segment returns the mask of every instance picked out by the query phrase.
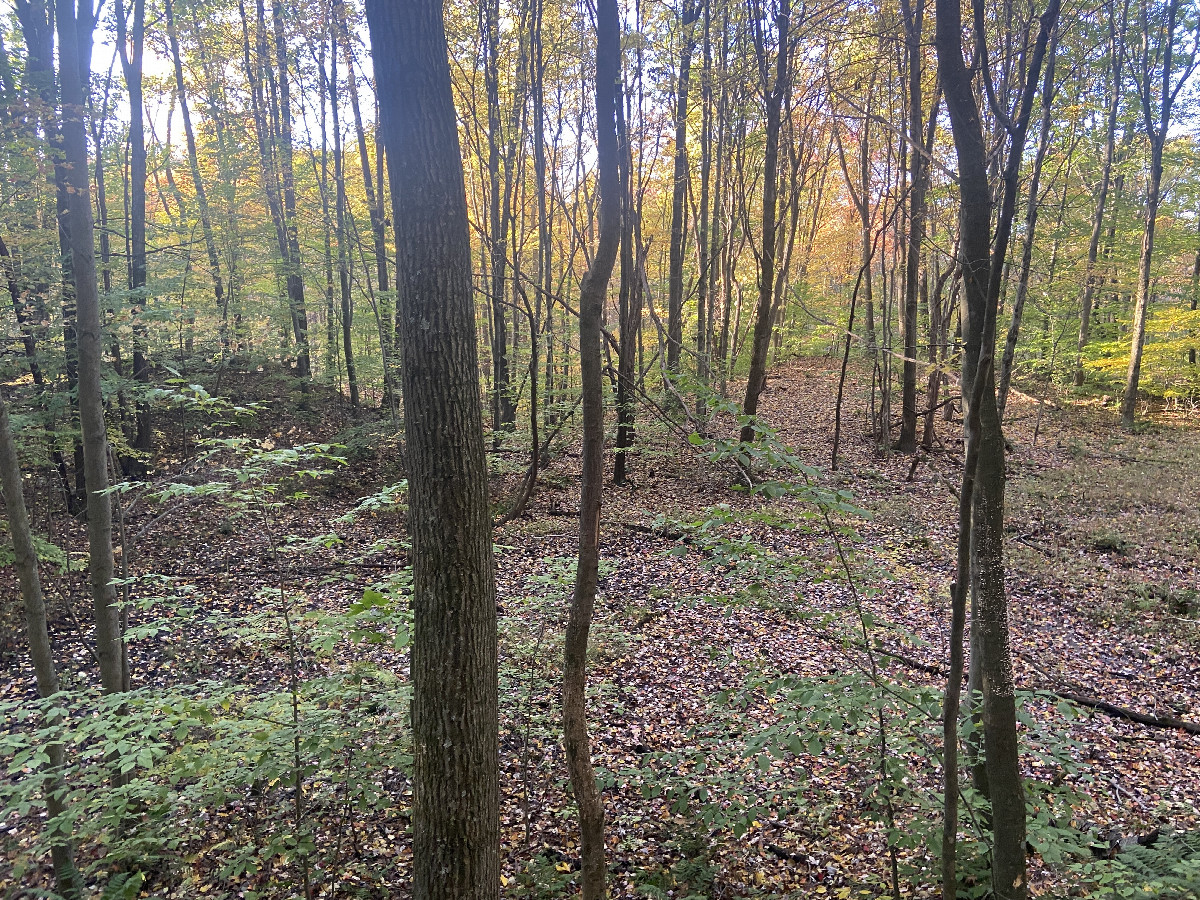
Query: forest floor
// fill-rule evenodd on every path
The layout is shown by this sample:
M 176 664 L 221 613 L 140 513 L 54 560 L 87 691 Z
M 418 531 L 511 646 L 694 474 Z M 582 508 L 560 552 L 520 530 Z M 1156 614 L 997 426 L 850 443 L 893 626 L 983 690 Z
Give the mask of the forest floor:
M 813 473 L 813 489 L 773 499 L 740 491 L 729 467 L 708 461 L 683 436 L 647 426 L 625 487 L 607 486 L 602 517 L 602 578 L 593 637 L 590 706 L 594 760 L 604 782 L 613 897 L 889 897 L 894 859 L 902 896 L 934 895 L 939 812 L 936 701 L 944 676 L 962 444 L 959 424 L 937 421 L 940 443 L 918 458 L 878 453 L 863 421 L 869 383 L 848 385 L 838 470 L 828 471 L 838 373 L 832 360 L 790 361 L 772 372 L 759 411 Z M 1156 718 L 1200 722 L 1200 436 L 1196 420 L 1160 414 L 1135 434 L 1120 431 L 1115 407 L 1099 399 L 1039 401 L 1018 393 L 1010 403 L 1006 545 L 1014 663 L 1024 697 L 1027 774 L 1046 783 L 1032 888 L 1040 895 L 1069 896 L 1080 876 L 1053 858 L 1054 828 L 1107 841 L 1160 829 L 1193 831 L 1200 811 L 1200 735 L 1063 702 L 1068 693 Z M 558 732 L 558 671 L 576 534 L 578 452 L 567 435 L 525 515 L 496 531 L 501 653 L 502 835 L 506 897 L 548 898 L 570 894 L 579 855 Z M 405 558 L 402 515 L 385 509 L 342 520 L 361 498 L 400 479 L 395 439 L 367 440 L 352 464 L 317 486 L 308 498 L 241 519 L 207 501 L 131 514 L 124 527 L 141 535 L 132 569 L 166 575 L 212 609 L 243 612 L 263 607 L 264 591 L 282 588 L 311 609 L 342 610 Z M 406 897 L 410 862 L 407 776 L 389 769 L 376 779 L 386 796 L 371 821 L 355 821 L 341 808 L 310 812 L 319 862 L 310 876 L 320 897 Z M 287 644 L 276 641 L 268 652 L 181 622 L 131 650 L 134 687 L 198 679 L 286 681 Z M 143 896 L 292 896 L 266 874 L 220 877 L 222 845 L 265 800 L 235 797 L 197 818 L 168 878 Z M 52 585 L 57 639 L 85 671 L 86 636 L 62 611 L 68 602 L 85 610 L 82 580 Z M 311 674 L 368 660 L 406 680 L 407 654 L 360 647 L 350 654 L 302 659 L 299 670 Z M 25 660 L 13 640 L 3 650 L 5 695 L 33 694 Z M 502 499 L 515 490 L 525 460 L 516 448 L 495 458 L 493 496 Z M 35 822 L 12 813 L 0 822 L 0 858 L 17 858 Z M 335 435 L 282 419 L 257 438 L 282 446 Z M 880 709 L 888 785 L 880 787 Z M 174 440 L 177 469 L 188 460 L 185 443 Z M 828 508 L 833 491 L 849 492 L 849 503 Z M 15 609 L 15 588 L 3 586 L 4 602 Z

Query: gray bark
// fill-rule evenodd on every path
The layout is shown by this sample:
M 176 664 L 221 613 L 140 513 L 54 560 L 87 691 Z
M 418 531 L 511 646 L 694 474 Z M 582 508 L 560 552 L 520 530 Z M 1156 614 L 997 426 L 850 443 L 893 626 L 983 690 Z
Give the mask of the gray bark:
M 497 642 L 495 590 L 472 285 L 471 249 L 464 183 L 441 0 L 402 3 L 368 0 L 366 7 L 379 100 L 381 134 L 387 154 L 398 255 L 396 271 L 410 496 L 409 528 L 413 546 L 414 643 L 412 652 L 414 771 L 413 827 L 414 895 L 419 900 L 496 900 L 500 879 Z
M 83 115 L 86 79 L 91 57 L 92 34 L 96 22 L 89 0 L 83 0 L 77 13 L 69 0 L 56 0 L 56 15 L 60 49 L 62 104 L 62 141 L 68 181 L 67 213 L 70 223 L 70 244 L 78 327 L 78 388 L 89 546 L 89 575 L 96 631 L 95 639 L 102 686 L 107 693 L 119 692 L 127 688 L 127 675 L 123 663 L 123 645 L 115 590 L 111 584 L 114 574 L 111 501 L 109 495 L 108 459 L 102 390 L 102 338 L 93 236 L 94 227 Z

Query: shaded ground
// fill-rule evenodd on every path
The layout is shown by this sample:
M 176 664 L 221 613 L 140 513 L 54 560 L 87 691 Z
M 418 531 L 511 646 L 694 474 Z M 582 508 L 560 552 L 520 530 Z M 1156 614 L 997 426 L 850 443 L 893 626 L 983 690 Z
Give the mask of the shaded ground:
M 955 528 L 960 426 L 938 422 L 944 445 L 919 460 L 877 454 L 862 424 L 863 386 L 848 392 L 839 472 L 816 477 L 823 487 L 846 489 L 870 516 L 834 515 L 835 532 L 801 499 L 764 500 L 734 491 L 731 471 L 700 459 L 685 440 L 650 429 L 632 465 L 632 485 L 608 490 L 604 508 L 602 589 L 593 636 L 592 705 L 594 756 L 605 780 L 614 897 L 883 896 L 891 871 L 872 720 L 848 722 L 843 677 L 867 678 L 873 664 L 911 696 L 941 684 Z M 1200 666 L 1195 662 L 1200 610 L 1200 445 L 1187 425 L 1162 421 L 1138 436 L 1118 431 L 1115 410 L 1091 406 L 1045 407 L 1020 395 L 1010 402 L 1008 577 L 1018 681 L 1027 689 L 1081 694 L 1156 716 L 1200 720 Z M 557 671 L 575 530 L 577 456 L 568 448 L 547 473 L 528 514 L 496 533 L 502 657 L 502 787 L 506 896 L 552 897 L 569 891 L 578 858 L 557 730 Z M 357 499 L 398 478 L 388 470 L 395 445 L 363 435 L 357 466 L 314 489 L 315 498 L 270 514 L 272 528 L 199 502 L 155 520 L 149 511 L 133 516 L 126 527 L 146 530 L 136 560 L 193 588 L 204 609 L 242 613 L 263 605 L 261 588 L 278 587 L 312 609 L 342 609 L 406 558 L 401 517 L 388 511 L 337 522 Z M 1028 755 L 1029 775 L 1085 786 L 1092 798 L 1061 825 L 1130 835 L 1163 826 L 1191 829 L 1200 803 L 1200 737 L 1092 713 L 1066 718 L 1052 696 L 1028 703 L 1030 734 L 1069 737 L 1077 771 Z M 313 877 L 320 896 L 406 896 L 410 850 L 406 835 L 408 782 L 401 769 L 375 773 L 375 782 L 393 801 L 358 823 L 334 805 L 310 811 L 321 863 Z M 183 622 L 179 629 L 133 646 L 135 681 L 142 685 L 209 677 L 277 686 L 285 676 L 286 647 L 260 640 L 241 643 Z M 290 815 L 284 787 L 218 808 L 146 896 L 293 896 L 268 873 L 219 878 L 219 840 L 268 828 L 260 820 Z M 789 363 L 771 376 L 760 410 L 809 465 L 828 468 L 836 376 L 828 359 Z M 922 842 L 939 771 L 920 728 L 897 709 L 890 714 L 887 751 L 911 777 L 891 805 L 898 832 L 918 837 L 896 851 L 905 896 L 932 894 L 931 849 Z M 329 658 L 305 655 L 298 665 L 305 676 L 367 658 L 405 680 L 406 654 L 374 648 L 343 650 Z M 64 594 L 83 615 L 82 585 L 57 587 L 58 639 L 69 658 L 87 664 L 82 635 L 62 609 Z M 804 708 L 752 680 L 799 676 L 834 695 Z M 10 814 L 0 826 L 0 849 L 15 859 L 34 822 Z M 345 543 L 281 557 L 282 536 L 313 538 L 334 530 Z M 513 490 L 522 464 L 517 454 L 499 458 L 494 494 Z M 8 691 L 34 696 L 22 657 L 8 653 Z M 1073 876 L 1041 868 L 1034 883 L 1039 891 L 1065 894 Z M 284 422 L 265 438 L 284 446 L 302 439 L 308 427 Z M 774 756 L 761 741 L 795 734 L 795 746 Z M 861 652 L 862 622 L 880 655 Z M 853 591 L 840 568 L 839 543 L 851 565 Z M 277 874 L 294 871 L 294 861 L 280 859 Z

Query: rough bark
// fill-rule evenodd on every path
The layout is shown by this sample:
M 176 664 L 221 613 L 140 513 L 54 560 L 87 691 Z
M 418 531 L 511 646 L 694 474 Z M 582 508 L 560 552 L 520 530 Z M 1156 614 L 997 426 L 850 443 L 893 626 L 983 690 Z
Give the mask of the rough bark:
M 413 545 L 414 642 L 412 651 L 414 774 L 413 826 L 414 896 L 420 900 L 493 900 L 500 889 L 496 605 L 472 287 L 471 250 L 463 176 L 441 0 L 402 3 L 368 0 L 366 7 L 378 91 L 381 133 L 387 153 L 398 256 L 396 269 L 410 494 L 409 528 Z

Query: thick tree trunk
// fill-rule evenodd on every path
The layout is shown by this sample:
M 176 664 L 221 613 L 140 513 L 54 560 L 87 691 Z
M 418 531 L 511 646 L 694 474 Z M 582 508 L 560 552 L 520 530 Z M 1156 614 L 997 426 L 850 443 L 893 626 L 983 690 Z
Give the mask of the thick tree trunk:
M 414 646 L 412 651 L 414 767 L 413 836 L 415 897 L 419 900 L 495 900 L 499 883 L 499 794 L 497 636 L 494 577 L 476 343 L 469 226 L 441 0 L 403 3 L 369 0 L 366 5 L 379 98 L 381 131 L 387 151 L 397 248 L 397 278 L 413 555 Z
M 27 102 L 32 112 L 31 119 L 40 127 L 53 159 L 53 200 L 47 203 L 46 214 L 56 222 L 61 274 L 61 307 L 64 353 L 64 372 L 66 376 L 73 428 L 78 426 L 78 371 L 77 326 L 70 236 L 68 170 L 63 154 L 62 135 L 55 113 L 58 103 L 54 65 L 55 12 L 53 0 L 21 0 L 14 5 L 26 44 L 24 81 L 27 85 Z M 65 498 L 69 513 L 76 516 L 84 502 L 85 486 L 82 446 L 76 437 L 74 451 L 74 488 L 66 486 Z M 40 310 L 34 311 L 35 318 L 48 319 L 45 301 L 50 292 L 49 277 L 40 279 L 34 291 Z
M 100 666 L 101 683 L 107 693 L 119 692 L 127 688 L 122 639 L 115 590 L 111 584 L 114 573 L 111 500 L 108 494 L 108 461 L 102 390 L 102 338 L 93 239 L 93 218 L 83 115 L 86 77 L 90 67 L 92 39 L 95 19 L 89 0 L 82 0 L 77 14 L 70 0 L 56 0 L 56 21 L 60 47 L 62 98 L 62 141 L 68 181 L 67 215 L 70 221 L 70 244 L 78 321 L 79 403 L 88 520 L 89 574 L 94 611 L 96 651 Z
M 578 559 L 575 584 L 564 642 L 563 707 L 564 746 L 572 789 L 580 815 L 581 887 L 583 900 L 600 900 L 604 897 L 606 876 L 603 805 L 592 767 L 586 705 L 587 648 L 598 582 L 600 517 L 603 483 L 604 410 L 601 364 L 601 325 L 608 284 L 620 246 L 622 200 L 618 160 L 617 109 L 621 71 L 620 29 L 616 0 L 598 0 L 595 90 L 600 210 L 597 248 L 580 288 L 579 336 L 583 423 Z

